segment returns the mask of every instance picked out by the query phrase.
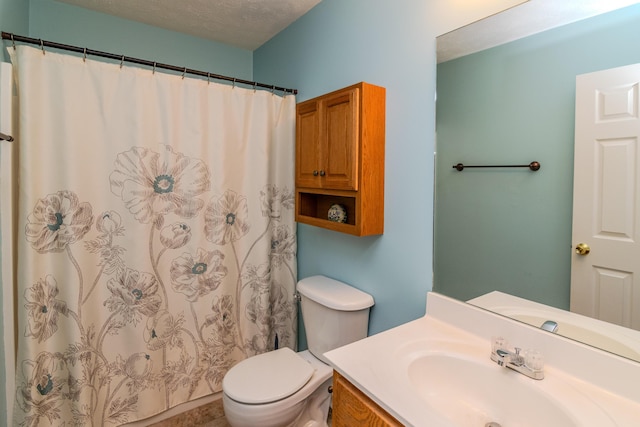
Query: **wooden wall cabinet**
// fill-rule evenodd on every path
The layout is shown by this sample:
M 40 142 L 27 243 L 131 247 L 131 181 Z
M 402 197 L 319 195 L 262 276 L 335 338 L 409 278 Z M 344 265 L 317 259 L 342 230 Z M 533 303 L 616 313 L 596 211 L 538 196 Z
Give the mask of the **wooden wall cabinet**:
M 362 82 L 298 104 L 296 122 L 296 221 L 360 236 L 382 234 L 384 223 L 385 89 L 381 87 Z M 347 209 L 347 223 L 332 222 L 327 219 L 329 207 L 334 204 L 340 204 Z
M 383 409 L 350 382 L 334 370 L 333 379 L 332 414 L 332 427 L 351 427 L 356 426 L 379 427 L 400 427 L 404 425 Z

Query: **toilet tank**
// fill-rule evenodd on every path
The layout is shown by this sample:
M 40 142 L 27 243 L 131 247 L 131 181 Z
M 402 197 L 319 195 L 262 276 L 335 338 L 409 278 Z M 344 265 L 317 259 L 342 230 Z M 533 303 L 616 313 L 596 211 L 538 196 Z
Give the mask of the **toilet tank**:
M 328 364 L 330 362 L 322 355 L 326 352 L 361 339 L 367 337 L 370 307 L 375 303 L 372 296 L 342 282 L 324 276 L 318 275 L 299 280 L 296 288 L 301 296 L 301 311 L 306 334 L 309 351 L 317 358 Z

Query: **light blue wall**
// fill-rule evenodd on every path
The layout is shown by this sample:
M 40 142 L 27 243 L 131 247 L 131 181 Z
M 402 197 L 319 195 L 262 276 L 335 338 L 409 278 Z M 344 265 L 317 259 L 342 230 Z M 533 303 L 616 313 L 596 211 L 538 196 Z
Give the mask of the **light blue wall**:
M 434 283 L 436 290 L 461 299 L 468 299 L 496 289 L 565 309 L 569 307 L 572 208 L 575 78 L 580 74 L 640 62 L 640 4 L 438 65 L 436 198 Z M 459 173 L 451 167 L 460 162 L 467 164 L 527 164 L 535 159 L 542 164 L 540 171 L 498 169 L 492 170 L 466 169 Z
M 0 0 L 0 30 L 7 32 L 26 32 L 28 29 L 28 24 L 29 2 L 22 0 Z
M 29 2 L 24 0 L 0 0 L 0 30 L 2 31 L 20 34 L 25 34 L 28 32 L 29 8 Z M 0 55 L 0 60 L 7 60 L 6 57 L 4 46 Z
M 300 278 L 322 274 L 344 281 L 373 295 L 376 304 L 372 310 L 369 333 L 376 333 L 424 315 L 426 294 L 432 287 L 432 209 L 433 187 L 435 35 L 425 0 L 404 0 L 400 2 L 384 0 L 361 1 L 323 0 L 320 4 L 254 53 L 254 75 L 257 80 L 285 84 L 299 89 L 298 102 L 362 81 L 386 87 L 385 235 L 373 237 L 356 237 L 302 224 L 298 224 L 298 274 Z M 307 346 L 303 336 L 300 347 Z

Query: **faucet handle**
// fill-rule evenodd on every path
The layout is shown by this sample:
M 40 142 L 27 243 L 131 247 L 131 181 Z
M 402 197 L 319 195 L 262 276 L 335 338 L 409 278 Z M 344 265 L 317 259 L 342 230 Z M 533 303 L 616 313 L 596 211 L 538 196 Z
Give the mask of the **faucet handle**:
M 502 337 L 492 337 L 492 353 L 496 353 L 499 350 L 507 350 L 508 346 L 508 344 L 507 340 Z
M 542 371 L 544 367 L 544 360 L 542 355 L 540 351 L 531 349 L 525 351 L 524 363 L 526 367 L 534 371 Z

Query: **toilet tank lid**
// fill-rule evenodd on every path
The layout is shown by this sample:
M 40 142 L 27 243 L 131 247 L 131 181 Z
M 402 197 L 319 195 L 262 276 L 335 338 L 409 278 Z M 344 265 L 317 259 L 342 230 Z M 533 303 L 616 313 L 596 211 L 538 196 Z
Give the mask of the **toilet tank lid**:
M 364 292 L 342 282 L 321 275 L 317 275 L 301 279 L 297 285 L 297 290 L 305 297 L 327 307 L 335 310 L 348 311 L 355 311 L 365 309 L 374 305 L 374 300 L 372 296 Z

